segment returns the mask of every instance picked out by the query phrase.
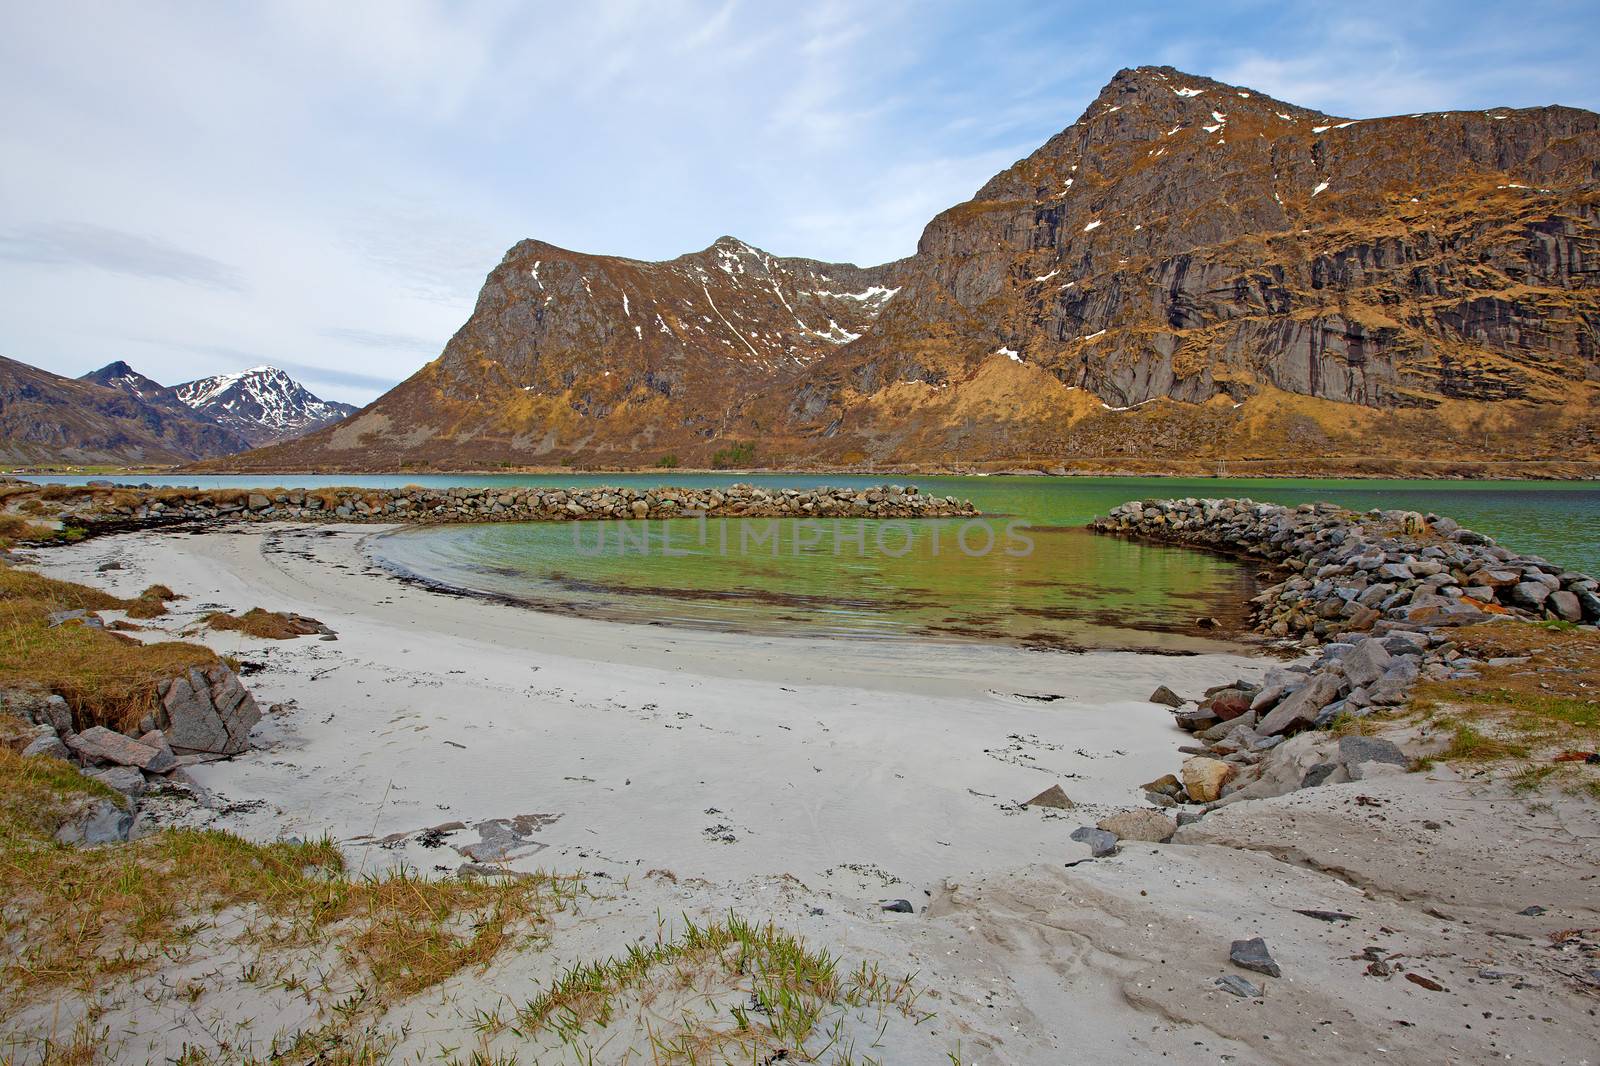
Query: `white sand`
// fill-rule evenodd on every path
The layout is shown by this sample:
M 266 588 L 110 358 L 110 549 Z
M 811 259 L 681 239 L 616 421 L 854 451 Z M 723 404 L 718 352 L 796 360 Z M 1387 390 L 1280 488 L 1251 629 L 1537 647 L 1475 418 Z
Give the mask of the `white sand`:
M 899 973 L 918 970 L 934 1020 L 893 1034 L 872 1056 L 888 1062 L 988 1062 L 1321 1062 L 1591 1061 L 1595 1020 L 1569 975 L 1508 996 L 1507 982 L 1472 978 L 1493 954 L 1463 917 L 1428 914 L 1440 877 L 1449 884 L 1588 849 L 1568 881 L 1539 883 L 1549 898 L 1507 900 L 1506 914 L 1531 902 L 1569 906 L 1558 925 L 1596 924 L 1593 809 L 1581 810 L 1545 841 L 1454 855 L 1444 874 L 1408 879 L 1405 869 L 1430 857 L 1423 841 L 1385 839 L 1401 828 L 1342 813 L 1356 790 L 1400 795 L 1417 820 L 1453 783 L 1409 778 L 1322 789 L 1230 808 L 1203 823 L 1205 845 L 1127 845 L 1117 858 L 1068 866 L 1088 853 L 1067 834 L 1113 810 L 1140 805 L 1139 783 L 1176 769 L 1184 736 L 1146 696 L 1159 683 L 1191 695 L 1222 681 L 1260 676 L 1269 661 L 1232 652 L 1183 657 L 1029 652 L 1002 646 L 777 639 L 587 621 L 429 593 L 380 574 L 360 554 L 368 526 L 254 528 L 189 536 L 149 533 L 106 538 L 40 555 L 41 571 L 133 594 L 156 580 L 187 596 L 161 624 L 174 630 L 211 609 L 262 607 L 308 614 L 332 626 L 340 640 L 270 642 L 211 632 L 208 644 L 266 668 L 246 678 L 261 704 L 288 703 L 257 730 L 264 749 L 192 771 L 223 808 L 194 819 L 259 837 L 334 835 L 368 871 L 393 863 L 452 870 L 464 860 L 450 847 L 422 847 L 415 831 L 440 823 L 535 815 L 514 868 L 598 872 L 625 888 L 568 924 L 546 952 L 523 952 L 390 1011 L 384 1024 L 412 1023 L 404 1051 L 424 1057 L 471 1042 L 471 1006 L 521 999 L 562 965 L 610 953 L 655 930 L 658 914 L 771 916 L 813 942 Z M 135 1062 L 205 1031 L 201 1012 L 128 999 L 124 1056 Z M 1286 971 L 1259 1002 L 1217 991 L 1231 938 L 1265 934 Z M 1425 951 L 1449 993 L 1367 976 L 1350 958 L 1372 943 Z M 1493 812 L 1463 791 L 1454 825 L 1490 840 L 1527 805 L 1505 799 Z M 300 1024 L 290 1006 L 245 1002 L 220 987 L 211 1011 Z M 1014 805 L 1058 782 L 1084 809 L 1054 813 Z M 1255 850 L 1294 833 L 1295 808 L 1318 815 L 1316 832 L 1280 851 Z M 1293 907 L 1353 910 L 1362 921 L 1339 927 L 1293 914 Z M 623 1025 L 595 1061 L 650 1061 L 622 1054 L 638 1035 Z M 908 898 L 918 915 L 882 914 L 877 900 Z M 1539 952 L 1516 941 L 1493 941 L 1501 956 Z M 471 828 L 445 838 L 458 847 L 478 840 Z M 95 566 L 113 558 L 127 568 L 99 575 Z M 1496 901 L 1474 897 L 1484 922 Z
M 338 632 L 339 641 L 268 641 L 215 632 L 203 637 L 215 649 L 268 667 L 247 680 L 260 703 L 295 703 L 260 729 L 267 753 L 195 769 L 199 782 L 231 802 L 266 799 L 266 807 L 225 821 L 257 836 L 384 837 L 441 823 L 535 814 L 560 816 L 536 835 L 548 848 L 513 865 L 600 869 L 619 875 L 656 868 L 713 880 L 782 873 L 874 900 L 888 894 L 878 878 L 835 872 L 843 864 L 870 864 L 905 882 L 894 894 L 922 894 L 944 879 L 1059 858 L 1080 819 L 1004 810 L 1059 782 L 1078 803 L 1116 807 L 1139 801 L 1138 785 L 1171 770 L 1178 739 L 1166 710 L 1144 700 L 1159 683 L 1189 693 L 1237 676 L 1259 676 L 1267 661 L 1238 655 L 1053 654 L 996 646 L 767 638 L 582 620 L 433 593 L 370 574 L 358 547 L 373 529 L 286 528 L 199 536 L 129 535 L 46 556 L 46 571 L 85 577 L 86 564 L 114 554 L 128 569 L 94 576 L 117 592 L 135 592 L 158 579 L 186 597 L 160 625 L 176 630 L 217 606 L 293 611 L 317 617 Z M 402 848 L 373 854 L 371 862 L 457 863 L 454 853 Z M 736 842 L 711 839 L 705 829 L 727 825 Z M 1060 695 L 1043 704 L 1014 693 Z

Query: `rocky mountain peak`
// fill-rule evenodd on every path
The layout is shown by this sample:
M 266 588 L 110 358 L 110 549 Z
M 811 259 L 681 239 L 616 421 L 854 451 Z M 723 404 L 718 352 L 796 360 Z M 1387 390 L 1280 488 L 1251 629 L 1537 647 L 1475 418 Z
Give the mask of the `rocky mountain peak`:
M 473 316 L 440 358 L 344 429 L 311 440 L 331 464 L 408 462 L 422 424 L 450 439 L 420 446 L 435 463 L 573 456 L 604 462 L 654 450 L 707 457 L 728 438 L 763 441 L 786 456 L 858 461 L 1170 454 L 1299 454 L 1303 446 L 1370 454 L 1380 424 L 1415 446 L 1448 430 L 1461 448 L 1490 452 L 1482 425 L 1530 427 L 1554 454 L 1571 438 L 1600 450 L 1600 430 L 1583 421 L 1600 398 L 1600 259 L 1600 116 L 1573 108 L 1497 109 L 1349 120 L 1165 66 L 1119 70 L 1076 121 L 927 225 L 912 258 L 872 268 L 774 256 L 732 236 L 660 264 L 572 252 L 522 241 L 488 278 Z
M 113 388 L 149 400 L 171 392 L 166 387 L 139 372 L 125 361 L 117 360 L 97 370 L 83 376 L 79 379 L 106 387 Z
M 286 440 L 340 420 L 357 410 L 353 405 L 321 400 L 282 370 L 268 365 L 260 365 L 240 372 L 203 378 L 177 386 L 174 391 L 178 400 L 186 406 L 239 433 L 256 446 Z
M 106 377 L 110 378 L 136 376 L 142 377 L 126 361 L 118 360 L 110 363 L 89 375 L 84 376 Z
M 1313 118 L 1327 118 L 1322 112 L 1281 101 L 1253 89 L 1183 72 L 1169 66 L 1148 66 L 1121 70 L 1110 80 L 1080 117 L 1078 124 L 1125 111 L 1132 112 L 1131 117 L 1148 117 L 1157 121 L 1205 118 L 1213 111 L 1229 114 L 1243 112 Z

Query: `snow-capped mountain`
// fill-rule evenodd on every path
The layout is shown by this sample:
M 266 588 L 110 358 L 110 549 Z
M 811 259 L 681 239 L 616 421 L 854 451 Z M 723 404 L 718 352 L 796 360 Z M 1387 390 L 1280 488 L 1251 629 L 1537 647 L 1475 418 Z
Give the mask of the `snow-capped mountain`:
M 358 408 L 343 403 L 322 400 L 276 367 L 260 366 L 238 373 L 207 377 L 173 387 L 160 384 L 119 359 L 77 380 L 121 393 L 164 419 L 192 422 L 207 429 L 194 440 L 191 454 L 177 452 L 187 458 L 208 458 L 245 451 L 257 446 L 282 442 L 342 420 Z
M 255 447 L 287 440 L 341 420 L 358 410 L 353 405 L 318 398 L 284 372 L 274 367 L 263 365 L 240 372 L 203 378 L 176 386 L 174 392 L 177 399 L 189 408 L 238 433 Z

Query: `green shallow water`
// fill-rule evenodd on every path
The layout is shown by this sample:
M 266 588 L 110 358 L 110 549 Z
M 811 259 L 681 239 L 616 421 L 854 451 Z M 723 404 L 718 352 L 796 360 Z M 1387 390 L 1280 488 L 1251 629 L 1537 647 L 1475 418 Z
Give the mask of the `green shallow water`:
M 724 485 L 742 481 L 775 487 L 866 486 L 902 479 L 927 492 L 969 498 L 985 512 L 984 522 L 966 529 L 967 553 L 958 540 L 963 522 L 923 522 L 888 530 L 880 547 L 875 523 L 797 530 L 793 522 L 777 522 L 770 541 L 765 522 L 705 522 L 651 523 L 648 548 L 636 522 L 624 544 L 619 523 L 495 524 L 408 529 L 376 539 L 371 550 L 383 565 L 450 587 L 512 599 L 542 608 L 654 623 L 891 638 L 1003 639 L 1041 646 L 1128 646 L 1183 650 L 1206 646 L 1196 617 L 1236 623 L 1253 588 L 1252 569 L 1201 553 L 1137 545 L 1082 532 L 1088 519 L 1132 498 L 1238 496 L 1283 503 L 1329 500 L 1354 509 L 1401 508 L 1443 513 L 1518 550 L 1537 553 L 1570 568 L 1600 573 L 1600 483 L 1138 478 L 747 476 L 663 473 L 650 475 L 298 476 L 279 480 L 284 486 L 509 485 Z M 260 477 L 144 478 L 152 483 L 255 487 Z M 1032 550 L 1024 551 L 1014 523 L 1025 523 Z
M 1207 647 L 1194 623 L 1198 617 L 1215 617 L 1230 628 L 1243 622 L 1243 603 L 1255 592 L 1250 573 L 1233 562 L 1186 550 L 1148 547 L 1063 526 L 1032 526 L 987 517 L 977 521 L 729 520 L 650 522 L 499 523 L 401 531 L 378 538 L 370 547 L 375 558 L 388 567 L 459 589 L 492 594 L 543 608 L 638 622 L 870 638 L 1001 639 L 1036 647 L 1131 647 L 1176 651 Z

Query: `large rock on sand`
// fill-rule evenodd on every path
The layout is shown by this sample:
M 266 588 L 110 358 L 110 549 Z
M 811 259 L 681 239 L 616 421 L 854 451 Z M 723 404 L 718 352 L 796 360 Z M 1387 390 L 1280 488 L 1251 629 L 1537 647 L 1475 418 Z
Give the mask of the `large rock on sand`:
M 1041 807 L 1059 809 L 1071 809 L 1076 806 L 1060 786 L 1056 783 L 1026 802 L 1024 806 Z
M 1341 681 L 1330 673 L 1319 673 L 1302 687 L 1289 695 L 1261 720 L 1255 731 L 1264 736 L 1280 735 L 1313 724 L 1322 708 L 1333 702 L 1340 695 Z
M 204 669 L 192 668 L 185 674 L 162 683 L 159 692 L 163 714 L 162 728 L 167 742 L 177 754 L 237 754 L 247 748 L 249 733 L 262 716 L 259 706 L 234 672 L 221 662 Z
M 1165 685 L 1160 685 L 1154 690 L 1149 698 L 1149 702 L 1174 708 L 1180 708 L 1186 701 Z
M 1195 756 L 1182 763 L 1180 773 L 1186 790 L 1192 802 L 1205 803 L 1214 801 L 1220 797 L 1222 788 L 1237 772 L 1234 766 L 1223 761 L 1202 756 Z
M 1164 843 L 1170 840 L 1177 830 L 1177 823 L 1173 818 L 1150 809 L 1138 809 L 1117 814 L 1101 820 L 1097 823 L 1097 828 L 1113 833 L 1120 839 L 1156 843 Z
M 119 733 L 100 726 L 95 726 L 67 738 L 66 744 L 87 763 L 106 763 L 159 773 L 172 769 L 176 764 L 172 752 L 149 746 Z

